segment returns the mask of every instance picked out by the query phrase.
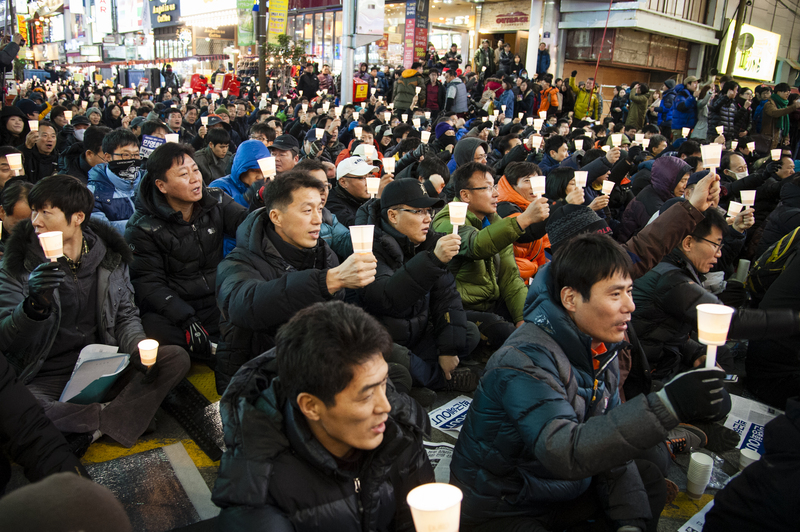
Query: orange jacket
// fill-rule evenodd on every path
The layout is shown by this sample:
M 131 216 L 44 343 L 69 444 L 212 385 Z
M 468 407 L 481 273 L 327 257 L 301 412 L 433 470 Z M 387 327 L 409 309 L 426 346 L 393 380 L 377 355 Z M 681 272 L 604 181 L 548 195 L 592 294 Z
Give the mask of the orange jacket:
M 514 243 L 514 250 L 515 260 L 523 280 L 527 285 L 530 280 L 537 272 L 539 268 L 548 262 L 545 253 L 545 249 L 550 247 L 549 237 L 545 236 L 533 242 L 527 243 Z M 499 201 L 513 203 L 522 211 L 526 209 L 530 202 L 521 196 L 510 184 L 503 175 L 498 184 Z M 510 217 L 520 216 L 521 212 L 510 213 Z
M 558 109 L 558 89 L 551 86 L 550 88 L 543 90 L 541 98 L 541 103 L 538 112 L 547 111 L 553 106 L 554 111 Z

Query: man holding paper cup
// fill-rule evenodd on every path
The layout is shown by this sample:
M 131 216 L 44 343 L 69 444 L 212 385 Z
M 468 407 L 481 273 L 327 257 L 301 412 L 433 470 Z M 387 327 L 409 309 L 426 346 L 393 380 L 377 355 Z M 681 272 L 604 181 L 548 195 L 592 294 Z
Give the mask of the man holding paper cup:
M 328 197 L 327 208 L 335 215 L 341 223 L 348 227 L 354 224 L 357 210 L 371 197 L 367 187 L 366 177 L 378 171 L 378 167 L 371 165 L 361 157 L 356 156 L 347 158 L 338 164 L 336 169 L 337 183 Z
M 628 322 L 635 307 L 631 295 L 630 259 L 627 252 L 606 235 L 586 234 L 570 239 L 536 275 L 525 305 L 525 323 L 490 359 L 463 426 L 451 461 L 451 483 L 463 490 L 462 527 L 477 531 L 514 530 L 562 530 L 594 518 L 614 530 L 655 530 L 667 495 L 664 474 L 654 462 L 643 457 L 665 441 L 669 431 L 682 422 L 723 417 L 731 407 L 723 385 L 724 373 L 717 369 L 699 369 L 682 376 L 655 393 L 642 393 L 621 403 L 619 389 L 619 355 L 624 346 Z
M 128 269 L 131 258 L 130 249 L 118 232 L 105 224 L 89 219 L 94 203 L 93 196 L 80 181 L 70 176 L 58 175 L 43 179 L 33 187 L 28 197 L 32 210 L 32 222 L 21 222 L 7 243 L 0 278 L 0 348 L 16 371 L 19 378 L 39 400 L 46 414 L 62 432 L 71 433 L 72 449 L 80 454 L 104 433 L 126 447 L 132 447 L 147 428 L 164 397 L 189 369 L 189 358 L 183 349 L 173 346 L 162 346 L 156 363 L 148 369 L 139 360 L 138 343 L 146 338 L 133 297 Z M 71 376 L 81 350 L 93 343 L 119 347 L 119 352 L 130 355 L 130 367 L 124 370 L 102 400 L 107 406 L 96 402 L 81 404 L 59 400 Z M 48 232 L 61 234 L 61 256 L 51 263 L 36 236 Z
M 412 399 L 396 391 L 384 359 L 392 350 L 391 336 L 372 316 L 354 306 L 335 301 L 315 304 L 298 312 L 281 330 L 276 339 L 276 347 L 242 367 L 220 402 L 226 447 L 211 500 L 223 509 L 217 519 L 219 530 L 328 532 L 332 530 L 409 531 L 414 529 L 406 497 L 413 488 L 435 480 L 422 440 L 430 429 L 427 413 Z M 255 482 L 252 475 L 256 471 L 267 472 Z

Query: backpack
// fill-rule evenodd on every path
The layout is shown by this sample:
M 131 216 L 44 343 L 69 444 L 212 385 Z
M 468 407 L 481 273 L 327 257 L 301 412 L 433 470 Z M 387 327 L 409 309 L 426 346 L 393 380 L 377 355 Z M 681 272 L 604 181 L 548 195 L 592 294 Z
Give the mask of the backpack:
M 745 285 L 747 289 L 756 300 L 761 300 L 771 285 L 792 261 L 800 247 L 800 226 L 783 237 L 767 249 L 755 262 L 751 267 Z
M 763 111 L 766 104 L 768 100 L 762 100 L 759 104 L 755 110 L 753 116 L 753 122 L 754 128 L 756 133 L 761 133 L 762 128 L 763 116 Z

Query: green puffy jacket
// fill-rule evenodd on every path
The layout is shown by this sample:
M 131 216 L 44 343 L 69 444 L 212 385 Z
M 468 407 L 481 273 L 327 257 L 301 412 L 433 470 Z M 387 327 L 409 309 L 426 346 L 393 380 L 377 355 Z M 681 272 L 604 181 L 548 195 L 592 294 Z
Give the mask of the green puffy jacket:
M 489 215 L 490 225 L 482 229 L 482 223 L 473 213 L 468 211 L 465 225 L 459 227 L 459 234 L 462 240 L 460 252 L 447 266 L 456 278 L 457 289 L 461 296 L 465 310 L 492 311 L 499 300 L 504 301 L 515 323 L 523 319 L 523 309 L 527 292 L 527 288 L 521 278 L 514 258 L 513 243 L 524 233 L 515 218 L 502 218 L 496 214 Z M 432 223 L 432 229 L 438 232 L 453 233 L 449 215 L 449 206 L 445 206 L 436 216 Z

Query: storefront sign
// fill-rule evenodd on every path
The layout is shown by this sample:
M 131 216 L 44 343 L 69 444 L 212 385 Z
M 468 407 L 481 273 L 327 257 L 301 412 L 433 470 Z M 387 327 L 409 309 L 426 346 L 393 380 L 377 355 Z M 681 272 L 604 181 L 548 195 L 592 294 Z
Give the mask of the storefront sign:
M 170 26 L 178 24 L 181 16 L 180 5 L 177 0 L 171 1 L 152 0 L 149 4 L 150 8 L 151 25 L 153 28 Z
M 237 0 L 191 0 L 189 1 L 181 2 L 181 15 L 186 16 L 203 15 L 207 14 L 233 10 L 237 9 Z
M 95 0 L 95 6 L 96 26 L 97 32 L 101 35 L 105 35 L 113 33 L 112 10 L 111 0 Z
M 771 81 L 773 78 L 781 36 L 777 34 L 743 23 L 735 56 L 733 75 L 735 77 L 765 81 Z M 720 72 L 726 72 L 727 62 L 730 52 L 734 29 L 734 20 L 728 29 L 724 52 L 720 57 Z
M 238 30 L 238 41 L 237 45 L 241 47 L 246 46 L 251 46 L 255 44 L 254 33 L 253 8 L 253 0 L 237 0 Z
M 271 0 L 270 4 L 268 30 L 268 43 L 273 44 L 278 44 L 278 36 L 286 33 L 289 0 Z
M 233 26 L 226 26 L 228 27 L 212 28 L 194 27 L 196 38 L 207 38 L 221 40 L 227 40 L 229 41 L 234 40 L 235 31 Z
M 407 0 L 406 7 L 406 15 L 403 62 L 405 68 L 410 68 L 413 62 L 422 60 L 425 56 L 428 40 L 428 24 L 429 4 L 428 0 Z
M 529 30 L 530 22 L 530 18 L 529 14 L 531 6 L 530 1 L 524 0 L 522 1 L 517 1 L 498 3 L 484 3 L 482 9 L 480 31 L 484 33 L 503 32 L 521 30 Z
M 117 32 L 124 33 L 138 31 L 142 29 L 143 0 L 115 0 L 117 11 Z

